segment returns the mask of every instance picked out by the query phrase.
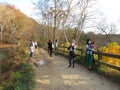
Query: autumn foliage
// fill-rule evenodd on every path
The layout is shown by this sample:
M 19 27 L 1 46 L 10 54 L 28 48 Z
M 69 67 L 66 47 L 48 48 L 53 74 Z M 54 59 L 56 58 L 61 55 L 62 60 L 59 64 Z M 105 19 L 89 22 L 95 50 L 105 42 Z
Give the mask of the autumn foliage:
M 107 47 L 103 46 L 105 47 L 101 47 L 101 50 L 102 52 L 111 54 L 120 55 L 120 47 L 117 42 L 113 42 L 109 43 Z M 120 59 L 112 58 L 105 56 L 103 56 L 102 59 L 102 61 L 116 66 L 120 66 Z
M 36 30 L 34 26 L 35 24 L 39 24 L 37 23 L 36 22 L 36 21 L 31 18 L 30 18 L 21 12 L 13 6 L 9 5 L 0 4 L 0 29 L 2 31 L 0 35 L 1 36 L 0 41 L 1 43 L 18 44 L 25 42 L 28 42 L 31 38 L 32 37 L 34 36 L 35 38 L 35 30 Z

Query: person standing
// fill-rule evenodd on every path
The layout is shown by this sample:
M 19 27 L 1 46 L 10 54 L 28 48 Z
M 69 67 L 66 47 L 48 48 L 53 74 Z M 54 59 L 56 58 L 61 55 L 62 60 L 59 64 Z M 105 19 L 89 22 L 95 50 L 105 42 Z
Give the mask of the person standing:
M 55 44 L 55 55 L 57 55 L 58 47 L 58 42 L 56 38 L 55 42 L 54 46 Z
M 92 65 L 94 58 L 93 52 L 94 48 L 94 43 L 91 43 L 93 42 L 89 39 L 88 38 L 86 45 L 86 50 L 87 48 L 86 53 L 86 57 L 85 55 L 86 60 L 84 61 L 86 61 L 86 65 L 89 71 L 90 70 L 92 69 Z
M 69 54 L 69 66 L 67 67 L 71 67 L 71 65 L 74 69 L 75 63 L 75 59 L 76 55 L 75 50 L 76 50 L 75 41 L 73 39 L 72 41 L 69 47 L 68 46 Z
M 34 53 L 34 42 L 31 40 L 29 44 L 30 56 L 30 60 L 32 60 Z
M 37 49 L 38 45 L 36 40 L 34 43 L 35 45 L 35 49 Z
M 49 39 L 47 42 L 47 45 L 48 55 L 50 51 L 49 46 Z
M 48 42 L 48 51 L 50 55 L 51 58 L 52 56 L 52 41 L 50 39 Z

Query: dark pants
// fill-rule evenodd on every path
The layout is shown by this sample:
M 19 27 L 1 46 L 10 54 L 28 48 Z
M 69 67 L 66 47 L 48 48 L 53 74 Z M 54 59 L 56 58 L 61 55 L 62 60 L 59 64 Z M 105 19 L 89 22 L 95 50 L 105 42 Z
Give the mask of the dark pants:
M 37 49 L 37 45 L 35 45 L 35 49 Z
M 72 51 L 71 53 L 70 51 L 69 56 L 69 67 L 72 65 L 74 68 L 75 61 L 75 57 Z
M 33 57 L 33 52 L 30 52 L 30 57 Z
M 48 46 L 48 53 L 50 53 L 50 48 Z
M 52 49 L 50 47 L 49 52 L 51 58 L 52 56 Z

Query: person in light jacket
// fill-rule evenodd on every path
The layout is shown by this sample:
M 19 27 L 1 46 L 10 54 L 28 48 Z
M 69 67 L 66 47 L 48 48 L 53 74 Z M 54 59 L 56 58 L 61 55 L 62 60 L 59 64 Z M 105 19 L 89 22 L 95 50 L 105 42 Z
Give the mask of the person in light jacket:
M 56 38 L 55 42 L 54 46 L 55 44 L 55 55 L 57 55 L 58 47 L 58 40 Z
M 31 40 L 29 44 L 30 55 L 30 59 L 31 61 L 34 55 L 34 42 Z

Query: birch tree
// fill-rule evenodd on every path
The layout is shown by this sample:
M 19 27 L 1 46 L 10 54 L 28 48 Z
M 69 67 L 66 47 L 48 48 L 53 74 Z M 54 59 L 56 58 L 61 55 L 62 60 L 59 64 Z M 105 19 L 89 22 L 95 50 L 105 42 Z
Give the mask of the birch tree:
M 43 14 L 44 12 L 46 13 L 41 15 L 45 18 L 48 18 L 49 15 L 51 15 L 52 19 L 48 19 L 51 20 L 49 21 L 54 23 L 52 23 L 53 29 L 53 42 L 55 39 L 57 34 L 58 37 L 59 33 L 58 35 L 57 33 L 59 28 L 60 29 L 64 30 L 64 36 L 66 41 L 68 41 L 66 31 L 67 28 L 70 27 L 72 28 L 75 27 L 77 32 L 76 31 L 76 36 L 75 38 L 77 43 L 78 43 L 80 38 L 80 34 L 84 29 L 90 27 L 90 26 L 87 27 L 87 24 L 91 22 L 88 21 L 91 21 L 96 18 L 94 16 L 94 11 L 91 10 L 91 9 L 94 4 L 94 0 L 41 0 L 43 1 L 39 1 L 39 3 L 37 5 L 38 9 L 40 9 Z M 47 4 L 47 8 L 44 7 L 46 7 L 45 3 L 42 2 L 46 2 Z M 44 19 L 45 21 L 46 22 L 47 22 L 46 19 Z
M 74 8 L 78 11 L 77 12 L 74 16 L 74 18 L 76 25 L 77 28 L 75 29 L 77 29 L 76 34 L 76 43 L 78 44 L 80 37 L 80 36 L 82 32 L 83 31 L 87 29 L 88 28 L 90 28 L 95 27 L 93 21 L 94 23 L 94 21 L 96 18 L 95 13 L 96 15 L 96 11 L 94 10 L 94 6 L 96 2 L 94 1 L 96 0 L 78 0 L 78 2 L 76 4 L 77 7 Z

